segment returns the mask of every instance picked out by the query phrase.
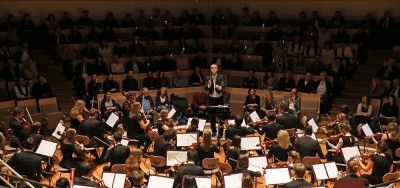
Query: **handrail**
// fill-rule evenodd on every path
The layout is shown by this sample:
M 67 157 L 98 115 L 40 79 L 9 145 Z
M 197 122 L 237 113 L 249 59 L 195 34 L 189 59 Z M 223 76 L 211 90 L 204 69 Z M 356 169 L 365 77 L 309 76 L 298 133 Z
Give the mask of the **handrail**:
M 14 174 L 15 174 L 16 178 L 20 178 L 20 179 L 24 180 L 24 182 L 27 186 L 31 188 L 35 188 L 30 182 L 26 180 L 18 173 L 6 163 L 1 159 L 0 158 L 0 163 L 1 163 L 7 168 Z M 10 175 L 6 174 L 9 176 L 12 176 Z M 3 174 L 2 172 L 1 174 Z
M 387 185 L 391 185 L 389 184 L 400 182 L 400 178 L 398 179 L 397 179 L 383 183 L 378 184 L 369 186 L 368 188 L 374 188 Z
M 32 180 L 26 178 L 20 177 L 17 176 L 4 173 L 0 173 L 1 176 L 5 176 L 14 178 L 14 179 L 22 181 L 26 184 L 28 185 L 28 184 L 32 186 L 32 184 L 31 183 L 39 185 L 44 186 L 51 188 L 57 188 L 57 187 L 41 183 L 42 182 L 39 182 Z

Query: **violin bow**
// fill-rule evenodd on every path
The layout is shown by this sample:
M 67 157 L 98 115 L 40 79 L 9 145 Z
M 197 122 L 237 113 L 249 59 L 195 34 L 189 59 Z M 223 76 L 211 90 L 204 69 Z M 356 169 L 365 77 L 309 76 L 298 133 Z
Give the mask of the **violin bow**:
M 29 111 L 27 107 L 25 109 L 31 122 L 32 124 L 33 122 L 33 120 Z

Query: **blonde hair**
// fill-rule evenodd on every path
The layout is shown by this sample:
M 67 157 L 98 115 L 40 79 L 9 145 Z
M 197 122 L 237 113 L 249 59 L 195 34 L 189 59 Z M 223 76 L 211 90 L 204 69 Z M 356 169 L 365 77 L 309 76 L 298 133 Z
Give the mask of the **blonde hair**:
M 287 149 L 290 145 L 291 144 L 290 142 L 289 133 L 285 130 L 280 130 L 277 135 L 278 139 L 278 142 L 281 148 L 283 149 Z
M 339 113 L 338 115 L 337 113 L 337 118 L 341 124 L 346 123 L 348 122 L 347 117 L 344 113 Z
M 293 160 L 292 164 L 293 162 L 293 164 L 300 163 L 301 163 L 300 154 L 294 150 L 292 150 L 288 152 L 288 157 L 292 158 Z
M 130 117 L 133 117 L 134 115 L 138 115 L 140 114 L 141 104 L 138 102 L 134 102 L 130 112 Z
M 142 151 L 139 149 L 133 148 L 135 149 L 131 149 L 130 154 L 130 155 L 127 159 L 125 163 L 125 168 L 126 172 L 130 174 L 135 170 L 140 170 L 140 165 L 141 161 Z
M 135 185 L 138 185 L 143 183 L 144 177 L 144 172 L 143 172 L 140 170 L 135 170 L 130 174 L 132 175 L 130 175 Z
M 349 160 L 347 163 L 347 168 L 349 173 L 356 173 L 358 172 L 360 167 L 357 161 L 355 160 Z
M 83 100 L 77 100 L 74 105 L 70 112 L 70 117 L 74 119 L 75 119 L 76 116 L 80 114 L 81 110 L 84 109 L 84 108 L 86 104 Z

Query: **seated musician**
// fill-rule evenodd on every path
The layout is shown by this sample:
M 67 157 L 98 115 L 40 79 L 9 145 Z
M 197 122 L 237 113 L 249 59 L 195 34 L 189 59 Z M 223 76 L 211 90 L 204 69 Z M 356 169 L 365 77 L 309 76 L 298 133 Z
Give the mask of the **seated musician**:
M 242 127 L 241 125 L 243 121 L 243 117 L 239 115 L 235 115 L 235 125 L 233 126 L 229 126 L 225 131 L 225 137 L 226 139 L 230 139 L 232 140 L 235 135 L 244 136 L 255 133 L 255 130 L 251 127 Z
M 199 118 L 195 117 L 193 117 L 192 122 L 191 120 L 190 125 L 186 130 L 187 133 L 198 133 L 199 137 L 202 137 L 203 135 L 203 131 L 198 130 L 198 126 L 200 121 Z
M 262 109 L 261 116 L 259 117 L 264 117 L 270 112 L 275 112 L 277 108 L 278 108 L 276 99 L 274 98 L 273 93 L 272 91 L 268 91 L 267 90 L 266 95 L 264 98 L 264 105 Z
M 328 152 L 326 156 L 328 161 L 334 161 L 337 163 L 345 163 L 343 156 L 340 152 L 341 152 L 341 148 L 345 147 L 349 147 L 354 146 L 356 145 L 358 141 L 356 137 L 355 137 L 350 134 L 350 130 L 351 128 L 349 124 L 341 124 L 339 128 L 340 128 L 340 133 L 344 134 L 343 135 L 340 139 L 339 137 L 338 143 L 337 145 L 333 145 L 330 141 L 326 139 L 325 141 L 335 152 Z
M 400 148 L 400 133 L 399 126 L 396 124 L 398 123 L 391 122 L 393 123 L 389 123 L 387 132 L 382 135 L 380 142 L 384 142 L 387 143 L 388 147 L 392 152 L 392 154 L 396 154 L 395 153 L 398 148 Z M 393 160 L 395 161 L 400 160 L 400 158 L 395 155 L 393 155 Z M 375 144 L 378 144 L 378 142 L 373 136 L 372 138 Z
M 198 92 L 193 95 L 193 99 L 191 105 L 191 109 L 193 113 L 193 116 L 204 118 L 206 117 L 207 108 L 208 104 L 208 96 L 207 94 L 202 92 Z
M 61 146 L 61 150 L 63 158 L 60 162 L 59 166 L 68 169 L 75 168 L 77 169 L 82 161 L 79 157 L 79 156 L 81 156 L 85 153 L 82 152 L 84 151 L 79 148 L 75 146 L 76 139 L 75 141 L 76 134 L 76 130 L 72 128 L 70 128 L 66 131 L 64 140 L 60 142 Z M 78 157 L 74 157 L 73 158 L 73 154 L 76 154 L 74 155 Z
M 125 170 L 127 174 L 128 177 L 129 175 L 129 179 L 133 184 L 133 181 L 131 177 L 134 170 L 139 170 L 143 171 L 142 170 L 140 166 L 142 157 L 142 151 L 139 149 L 135 148 L 130 151 L 130 155 L 125 162 Z M 151 169 L 150 170 L 151 172 Z
M 152 98 L 149 94 L 148 88 L 144 87 L 143 86 L 142 93 L 136 99 L 137 103 L 138 101 L 142 107 L 143 112 L 144 110 L 145 115 L 151 115 L 152 119 L 152 122 L 150 122 L 154 125 L 156 124 L 159 118 L 158 117 L 158 112 L 154 110 L 155 108 L 154 103 Z
M 339 129 L 341 124 L 347 124 L 348 121 L 346 115 L 343 113 L 338 113 L 336 117 L 336 120 L 330 123 L 326 126 L 325 127 L 321 127 L 321 130 L 325 133 L 327 137 L 329 137 L 333 135 L 337 135 L 341 132 L 340 131 Z M 328 132 L 326 128 L 326 127 L 329 127 L 333 130 L 330 132 Z M 331 149 L 329 145 L 327 143 L 326 146 L 327 150 Z M 333 141 L 332 144 L 337 144 L 337 141 Z
M 376 154 L 372 156 L 367 165 L 364 165 L 360 158 L 357 158 L 358 163 L 361 169 L 365 172 L 366 172 L 372 169 L 372 173 L 370 174 L 363 174 L 360 176 L 366 179 L 367 179 L 369 184 L 373 185 L 381 183 L 383 183 L 383 178 L 382 178 L 385 174 L 393 171 L 393 155 L 387 144 L 385 142 L 381 142 L 377 144 L 376 149 Z
M 236 135 L 232 138 L 232 142 L 230 146 L 226 146 L 224 143 L 224 149 L 226 152 L 226 157 L 228 160 L 228 162 L 231 166 L 233 171 L 234 170 L 235 170 L 237 166 L 237 161 L 241 153 L 245 153 L 245 151 L 242 151 L 241 148 L 241 137 L 237 135 Z
M 163 110 L 169 110 L 169 102 L 170 102 L 168 94 L 167 89 L 166 87 L 161 87 L 157 92 L 157 94 L 155 98 L 155 103 L 156 111 L 159 112 Z
M 197 160 L 198 155 L 196 150 L 189 150 L 187 153 L 187 164 L 178 168 L 178 172 L 174 180 L 173 187 L 181 187 L 182 179 L 185 175 L 204 176 L 205 174 L 202 168 L 202 167 L 195 165 L 195 161 Z
M 289 153 L 288 151 L 288 156 L 287 165 L 289 166 L 290 170 L 290 175 L 291 177 L 295 176 L 295 173 L 293 168 L 295 164 L 300 163 L 301 163 L 300 155 L 297 151 L 293 150 L 292 149 Z
M 317 140 L 315 140 L 311 137 L 313 132 L 312 127 L 310 126 L 306 126 L 305 129 L 305 136 L 301 138 L 298 138 L 296 146 L 297 150 L 302 158 L 306 157 L 307 156 L 314 156 L 318 155 L 320 158 L 324 158 L 324 153 L 323 155 L 322 150 Z
M 274 143 L 270 148 L 270 150 L 268 153 L 268 158 L 274 157 L 274 163 L 279 162 L 284 162 L 288 160 L 288 152 L 295 149 L 292 145 L 289 138 L 289 133 L 285 130 L 280 130 L 278 133 L 277 138 L 278 136 L 278 143 Z
M 232 173 L 249 173 L 251 177 L 260 177 L 263 175 L 259 172 L 253 171 L 252 170 L 248 170 L 249 164 L 249 157 L 245 154 L 240 154 L 237 161 L 237 166 L 234 172 Z
M 358 176 L 358 173 L 360 169 L 360 167 L 357 160 L 353 159 L 352 159 L 348 161 L 346 167 L 346 171 L 344 172 L 340 171 L 338 175 L 338 180 L 335 181 L 335 185 L 339 182 L 340 181 L 350 180 L 355 179 L 361 179 L 364 184 L 365 188 L 369 186 L 368 180 L 364 178 Z
M 203 159 L 208 158 L 215 158 L 214 153 L 220 153 L 220 150 L 216 145 L 212 144 L 211 133 L 211 132 L 207 130 L 207 131 L 204 132 L 203 139 L 202 143 L 198 145 L 197 149 L 198 155 L 198 162 L 199 166 L 202 166 L 202 163 Z
M 161 156 L 166 157 L 167 150 L 172 149 L 173 149 L 174 146 L 176 142 L 172 139 L 176 138 L 177 133 L 175 129 L 171 128 L 167 130 L 166 130 L 163 135 L 157 137 L 157 138 L 154 143 L 154 151 L 153 155 L 157 156 Z
M 86 116 L 87 110 L 85 106 L 87 104 L 82 100 L 77 100 L 74 105 L 70 112 L 70 116 L 71 120 L 70 123 L 70 127 L 76 129 L 74 130 L 78 130 L 78 129 L 80 125 L 86 118 Z
M 168 124 L 167 126 L 167 121 L 168 123 L 169 119 L 172 120 L 171 118 L 168 119 L 168 111 L 166 110 L 161 110 L 160 115 L 161 117 L 160 121 L 159 119 L 156 125 L 158 135 L 163 135 L 165 131 L 169 129 Z
M 129 115 L 129 118 L 125 121 L 126 125 L 123 125 L 127 127 L 127 137 L 130 139 L 135 139 L 139 140 L 141 145 L 144 145 L 143 151 L 143 155 L 146 157 L 148 156 L 147 151 L 147 150 L 151 143 L 150 137 L 146 134 L 145 130 L 148 129 L 149 124 L 150 126 L 150 121 L 144 121 L 140 112 L 141 106 L 139 102 L 135 102 L 132 107 L 131 111 Z
M 126 126 L 127 124 L 125 122 L 129 117 L 130 112 L 134 102 L 135 102 L 136 98 L 136 93 L 132 91 L 130 91 L 126 93 L 126 99 L 123 104 L 122 107 L 122 111 L 123 121 L 124 129 L 128 128 Z
M 91 150 L 91 154 L 94 155 L 99 163 L 101 162 L 101 159 L 103 159 L 108 149 L 108 146 L 101 143 L 101 142 L 94 138 L 95 137 L 107 143 L 108 143 L 108 139 L 103 136 L 108 132 L 104 129 L 104 128 L 99 120 L 97 120 L 99 114 L 98 110 L 93 108 L 94 109 L 90 109 L 89 116 L 89 118 L 83 122 L 82 123 L 79 128 L 77 132 L 79 133 L 77 134 L 88 136 L 90 140 L 88 144 L 84 147 L 91 148 L 97 148 L 103 146 L 104 148 L 102 153 L 100 157 L 98 155 L 96 150 Z
M 117 132 L 115 133 L 114 134 L 114 139 L 115 143 L 108 149 L 104 158 L 103 161 L 104 162 L 110 161 L 110 166 L 104 166 L 103 169 L 105 171 L 110 171 L 112 166 L 115 164 L 125 164 L 126 159 L 128 158 L 130 154 L 130 150 L 128 146 L 125 146 L 121 144 L 122 136 L 122 134 L 118 132 Z
M 34 149 L 35 152 L 36 150 L 39 146 L 41 142 L 44 138 L 44 137 L 41 133 L 40 135 L 41 124 L 40 122 L 36 122 L 36 121 L 32 123 L 31 127 L 31 131 L 29 137 L 31 137 L 35 139 L 35 144 L 36 142 Z
M 9 125 L 10 129 L 12 129 L 13 133 L 20 142 L 21 143 L 23 143 L 30 133 L 29 131 L 24 129 L 21 123 L 27 120 L 24 120 L 24 111 L 22 108 L 16 107 L 13 111 L 13 117 L 10 122 Z M 12 142 L 11 141 L 10 146 L 15 147 L 19 147 L 17 142 Z
M 293 114 L 289 112 L 289 105 L 287 101 L 282 101 L 280 104 L 280 110 L 281 115 L 276 118 L 276 122 L 280 124 L 286 129 L 297 128 L 298 124 L 298 120 L 296 116 Z
M 277 138 L 277 135 L 279 131 L 284 129 L 284 127 L 276 122 L 276 116 L 275 112 L 271 112 L 267 114 L 268 123 L 263 125 L 261 131 L 260 128 L 257 126 L 254 127 L 261 136 L 264 134 L 265 134 L 265 136 L 264 141 L 269 140 L 273 140 Z
M 15 171 L 21 175 L 25 175 L 31 180 L 40 181 L 40 175 L 42 171 L 42 163 L 41 165 L 42 158 L 33 152 L 36 142 L 35 144 L 35 139 L 32 137 L 28 137 L 25 143 L 25 147 L 24 151 L 19 153 L 15 153 L 7 163 L 10 167 L 12 167 Z
M 97 182 L 93 181 L 92 182 L 93 171 L 94 173 L 94 168 L 91 164 L 86 162 L 82 162 L 77 170 L 77 174 L 79 174 L 79 176 L 75 176 L 74 179 L 74 185 L 88 186 L 91 187 L 99 187 L 99 185 Z
M 253 88 L 249 88 L 248 91 L 248 95 L 246 97 L 243 108 L 244 108 L 244 112 L 249 114 L 255 111 L 258 113 L 259 113 L 260 107 L 260 99 L 259 95 L 256 95 L 256 90 Z
M 295 180 L 285 184 L 284 187 L 285 188 L 294 188 L 311 186 L 312 188 L 314 185 L 312 183 L 308 182 L 304 179 L 305 177 L 306 167 L 301 163 L 295 163 L 293 167 L 295 174 Z
M 59 188 L 68 188 L 70 187 L 70 183 L 68 179 L 64 177 L 60 177 L 62 178 L 57 179 L 55 186 Z
M 132 178 L 133 182 L 132 188 L 146 188 L 145 184 L 144 186 L 145 173 L 143 171 L 139 170 L 136 170 L 132 172 L 130 176 Z

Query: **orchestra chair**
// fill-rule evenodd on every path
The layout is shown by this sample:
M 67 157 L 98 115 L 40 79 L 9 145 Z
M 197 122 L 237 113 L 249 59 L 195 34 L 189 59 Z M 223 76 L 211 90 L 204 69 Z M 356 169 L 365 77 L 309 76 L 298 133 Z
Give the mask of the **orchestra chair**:
M 312 165 L 316 164 L 320 164 L 321 162 L 321 160 L 319 156 L 305 156 L 302 161 L 302 163 L 306 166 L 306 170 L 307 174 L 312 175 Z
M 17 101 L 17 106 L 24 109 L 27 108 L 32 116 L 32 114 L 34 114 L 38 113 L 37 103 L 36 99 L 26 99 L 28 100 L 23 100 Z
M 53 164 L 54 162 L 53 168 L 55 168 L 55 172 L 61 173 L 59 174 L 59 178 L 61 178 L 61 175 L 64 173 L 68 173 L 70 177 L 71 180 L 71 172 L 70 170 L 59 166 L 60 164 L 61 159 L 60 161 L 60 159 L 57 155 L 53 155 Z M 57 168 L 54 167 L 57 165 Z
M 389 182 L 395 180 L 399 179 L 399 175 L 398 172 L 394 172 L 396 173 L 387 173 L 383 176 L 382 180 L 383 178 L 383 183 Z M 393 183 L 387 186 L 388 188 L 391 187 L 395 187 L 396 183 Z
M 230 164 L 228 163 L 226 163 L 218 162 L 218 166 L 223 176 L 225 174 L 230 174 L 232 172 L 232 168 Z
M 132 188 L 132 185 L 127 176 L 125 180 L 124 188 Z
M 9 100 L 11 101 L 6 101 L 0 102 L 0 117 L 8 116 L 9 114 L 11 117 L 14 108 L 15 108 L 16 105 L 14 100 Z
M 91 156 L 91 152 L 94 151 L 98 153 L 97 149 L 99 148 L 89 148 L 85 147 L 88 143 L 89 145 L 90 140 L 88 136 L 83 135 L 79 135 L 77 134 L 76 136 L 76 140 L 78 143 L 82 143 L 84 147 L 83 149 L 88 152 L 89 152 L 89 156 Z M 91 161 L 91 158 L 90 159 Z
M 219 159 L 217 158 L 206 158 L 202 160 L 202 166 L 206 175 L 210 175 L 212 176 L 220 170 L 218 170 L 219 164 Z M 214 178 L 216 179 L 216 186 L 218 182 L 218 178 Z
M 335 187 L 338 188 L 358 188 L 365 187 L 363 180 L 360 178 L 356 178 L 358 179 L 352 179 L 337 181 L 335 183 Z
M 315 121 L 317 121 L 319 116 L 320 110 L 320 95 L 318 94 L 314 94 L 302 93 L 301 96 L 301 102 L 300 117 L 306 116 L 310 118 L 314 118 Z
M 114 164 L 111 168 L 111 172 L 114 173 L 120 173 L 124 174 L 125 172 L 125 164 Z
M 45 117 L 43 117 L 45 124 L 45 129 L 43 130 L 46 134 L 47 133 L 51 132 L 55 130 L 58 124 L 62 120 L 64 116 L 62 112 L 49 112 L 51 113 L 47 113 Z
M 160 173 L 165 173 L 162 170 L 164 169 L 162 168 L 166 166 L 166 158 L 161 156 L 157 156 L 151 155 L 150 157 L 150 161 L 151 167 L 154 167 L 155 169 L 155 173 L 156 175 Z

